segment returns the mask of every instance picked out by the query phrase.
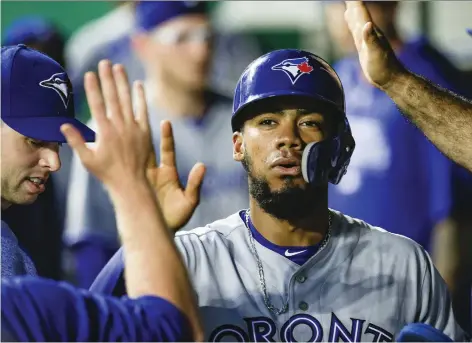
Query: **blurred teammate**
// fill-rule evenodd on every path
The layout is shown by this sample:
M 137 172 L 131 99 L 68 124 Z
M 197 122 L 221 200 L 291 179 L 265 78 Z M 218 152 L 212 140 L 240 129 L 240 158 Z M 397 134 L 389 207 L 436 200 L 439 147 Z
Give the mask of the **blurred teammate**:
M 2 111 L 1 115 L 2 145 L 2 169 L 1 182 L 2 212 L 14 205 L 25 205 L 33 203 L 45 189 L 49 176 L 60 169 L 59 146 L 65 140 L 59 129 L 60 125 L 67 123 L 75 123 L 82 131 L 85 138 L 90 141 L 94 139 L 94 132 L 74 118 L 72 89 L 66 73 L 59 64 L 47 56 L 23 45 L 2 47 Z M 19 245 L 16 237 L 7 224 L 2 219 L 2 277 L 24 274 L 36 274 L 36 269 L 30 258 Z
M 354 141 L 345 113 L 343 88 L 337 75 L 327 63 L 313 54 L 298 50 L 277 50 L 262 56 L 249 65 L 238 82 L 234 97 L 232 123 L 233 158 L 242 164 L 249 176 L 250 207 L 228 217 L 188 232 L 177 232 L 175 241 L 185 261 L 195 287 L 208 341 L 224 341 L 229 339 L 246 342 L 275 341 L 392 341 L 406 323 L 417 322 L 427 323 L 457 340 L 463 339 L 464 335 L 454 318 L 447 289 L 424 249 L 412 240 L 386 231 L 328 208 L 328 181 L 337 185 L 345 173 L 354 149 Z M 183 191 L 178 184 L 158 183 L 160 175 L 177 174 L 172 136 L 168 124 L 164 124 L 161 139 L 161 165 L 155 171 L 157 178 L 156 187 L 165 218 L 173 206 L 172 195 Z M 123 295 L 123 256 L 120 250 L 103 270 L 91 289 L 95 291 Z M 190 210 L 178 214 L 184 218 Z
M 168 119 L 172 121 L 176 142 L 180 180 L 183 184 L 190 183 L 189 191 L 176 198 L 173 212 L 177 213 L 200 202 L 187 228 L 199 226 L 247 206 L 247 180 L 243 169 L 233 162 L 228 152 L 231 148 L 230 133 L 230 119 L 231 101 L 207 90 L 208 69 L 212 50 L 212 31 L 204 2 L 185 2 L 181 1 L 155 2 L 142 1 L 136 4 L 136 32 L 133 38 L 133 45 L 146 70 L 145 84 L 155 145 L 158 146 L 160 138 L 159 125 L 161 120 Z M 77 283 L 88 288 L 98 273 L 119 247 L 112 207 L 101 185 L 75 161 L 72 173 L 68 205 L 66 241 L 72 248 L 77 265 Z M 181 222 L 168 223 L 171 228 L 180 227 L 190 219 L 190 215 Z M 204 171 L 208 177 L 201 187 L 201 196 L 199 200 L 197 190 L 200 186 Z M 201 166 L 198 162 L 204 162 L 206 170 Z
M 472 157 L 468 150 L 471 145 L 468 138 L 472 128 L 468 123 L 472 120 L 472 115 L 470 102 L 433 84 L 408 70 L 398 61 L 389 44 L 384 38 L 373 33 L 370 15 L 362 2 L 348 1 L 345 17 L 354 38 L 363 72 L 368 82 L 383 91 L 394 101 L 404 115 L 426 134 L 429 139 L 445 154 L 456 162 L 468 167 L 468 162 Z M 470 182 L 461 182 L 460 178 L 466 181 L 470 180 L 470 175 L 463 170 L 459 170 L 459 181 L 456 185 L 457 191 L 456 219 L 458 226 L 438 234 L 437 249 L 441 254 L 435 262 L 447 281 L 453 296 L 454 308 L 463 327 L 470 332 L 471 328 L 471 306 L 470 295 L 472 281 L 470 272 L 472 259 L 470 246 L 472 242 L 470 203 Z M 469 115 L 471 120 L 467 120 Z
M 112 41 L 123 39 L 133 29 L 134 23 L 134 7 L 135 1 L 109 1 L 110 10 L 102 16 L 88 22 L 72 33 L 65 46 L 65 60 L 68 67 L 68 71 L 72 83 L 76 92 L 76 110 L 80 113 L 85 102 L 83 86 L 83 76 L 87 71 L 96 70 L 100 57 L 104 57 L 103 51 L 107 50 Z M 128 76 L 131 71 L 127 69 Z M 105 56 L 110 58 L 111 56 Z
M 50 128 L 42 127 L 59 141 L 62 132 L 87 169 L 95 175 L 105 186 L 115 208 L 118 227 L 124 246 L 126 261 L 128 294 L 132 299 L 116 299 L 94 295 L 62 283 L 31 277 L 2 279 L 2 339 L 17 341 L 153 341 L 201 340 L 201 330 L 195 302 L 187 274 L 160 212 L 155 195 L 146 176 L 146 169 L 152 144 L 143 87 L 136 84 L 136 116 L 133 110 L 127 77 L 122 67 L 116 65 L 112 71 L 110 62 L 104 61 L 99 68 L 102 92 L 97 78 L 92 72 L 85 76 L 85 87 L 88 101 L 93 117 L 97 120 L 98 134 L 96 145 L 92 148 L 87 147 L 82 134 L 91 134 L 71 118 L 43 117 L 39 121 L 49 121 Z M 23 116 L 13 121 L 9 118 L 11 125 L 38 125 L 38 119 Z M 28 51 L 31 55 L 30 63 L 46 58 L 37 53 Z M 9 91 L 18 92 L 18 88 L 11 87 Z M 34 126 L 30 130 L 41 132 Z M 42 68 L 49 67 L 43 62 Z M 160 257 L 155 257 L 157 251 Z

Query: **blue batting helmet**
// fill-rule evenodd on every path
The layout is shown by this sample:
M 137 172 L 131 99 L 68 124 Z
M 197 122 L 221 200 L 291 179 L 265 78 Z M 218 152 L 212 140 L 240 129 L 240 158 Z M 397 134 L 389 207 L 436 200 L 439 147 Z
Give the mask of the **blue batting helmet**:
M 334 135 L 322 141 L 309 144 L 304 151 L 302 163 L 302 169 L 305 180 L 313 184 L 329 183 L 338 184 L 346 171 L 355 146 L 348 121 L 345 114 L 345 104 L 344 91 L 339 77 L 329 64 L 318 56 L 305 51 L 293 49 L 283 49 L 274 51 L 264 55 L 255 60 L 245 69 L 236 86 L 233 104 L 232 127 L 233 131 L 238 131 L 256 104 L 263 106 L 264 102 L 275 97 L 281 97 L 294 99 L 304 105 L 320 105 L 327 109 L 335 118 L 336 129 Z

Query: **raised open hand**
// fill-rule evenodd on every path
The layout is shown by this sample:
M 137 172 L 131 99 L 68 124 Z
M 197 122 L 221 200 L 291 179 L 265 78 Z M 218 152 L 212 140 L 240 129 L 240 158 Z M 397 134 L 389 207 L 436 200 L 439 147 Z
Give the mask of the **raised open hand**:
M 168 121 L 161 122 L 160 149 L 160 163 L 158 167 L 155 156 L 153 152 L 149 159 L 148 178 L 155 191 L 166 222 L 171 231 L 176 232 L 188 222 L 195 210 L 199 202 L 200 196 L 200 189 L 202 184 L 205 171 L 205 166 L 201 163 L 195 164 L 189 174 L 187 184 L 185 189 L 180 183 L 176 166 L 175 149 L 171 123 Z
M 346 4 L 345 19 L 353 37 L 356 48 L 358 52 L 360 63 L 365 76 L 371 84 L 381 89 L 386 89 L 391 81 L 406 70 L 398 60 L 389 43 L 380 30 L 375 27 L 369 12 L 365 5 L 362 1 L 345 1 Z
M 88 146 L 81 135 L 72 125 L 66 124 L 60 128 L 68 143 L 77 154 L 85 167 L 103 183 L 109 191 L 117 191 L 136 181 L 147 182 L 146 177 L 147 160 L 152 148 L 151 132 L 149 126 L 147 109 L 143 86 L 137 81 L 134 86 L 136 93 L 136 115 L 134 114 L 129 83 L 125 70 L 121 65 L 112 66 L 109 61 L 100 61 L 99 66 L 99 75 L 101 83 L 101 90 L 96 74 L 91 72 L 87 73 L 84 78 L 86 95 L 91 114 L 97 124 L 96 142 L 92 146 Z

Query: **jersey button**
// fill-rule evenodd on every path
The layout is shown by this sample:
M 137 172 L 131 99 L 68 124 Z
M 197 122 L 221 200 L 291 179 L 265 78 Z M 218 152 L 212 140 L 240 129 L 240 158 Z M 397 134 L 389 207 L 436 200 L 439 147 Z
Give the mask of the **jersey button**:
M 306 281 L 306 277 L 303 275 L 299 275 L 296 277 L 296 281 L 300 283 L 304 283 Z
M 306 311 L 308 308 L 309 307 L 307 303 L 303 301 L 299 303 L 299 309 L 303 310 L 301 311 Z

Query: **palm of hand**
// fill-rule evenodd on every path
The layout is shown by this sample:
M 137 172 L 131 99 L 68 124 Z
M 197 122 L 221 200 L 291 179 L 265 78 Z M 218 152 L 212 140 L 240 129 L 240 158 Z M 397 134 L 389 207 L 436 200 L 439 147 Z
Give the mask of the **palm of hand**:
M 148 170 L 148 177 L 151 181 L 168 227 L 172 232 L 176 232 L 188 222 L 197 205 L 196 199 L 189 199 L 185 192 L 185 189 L 181 186 L 176 167 L 172 166 L 161 165 L 157 168 L 152 168 Z
M 367 80 L 373 85 L 380 88 L 387 87 L 390 81 L 394 78 L 395 74 L 402 71 L 402 67 L 395 55 L 389 43 L 380 30 L 376 28 L 366 7 L 362 1 L 346 1 L 346 6 L 345 19 L 352 34 L 359 56 L 359 60 L 364 74 Z
M 359 56 L 362 68 L 366 77 L 370 83 L 378 87 L 384 87 L 389 83 L 392 78 L 394 63 L 396 58 L 394 53 L 387 41 L 383 36 L 378 36 L 378 33 L 372 32 L 377 41 L 369 44 L 366 36 L 362 41 Z
M 168 121 L 161 122 L 160 155 L 160 163 L 157 167 L 156 157 L 153 151 L 149 159 L 148 164 L 147 176 L 154 189 L 166 222 L 171 231 L 175 232 L 181 228 L 189 221 L 199 202 L 199 194 L 205 171 L 203 164 L 197 163 L 192 169 L 188 177 L 186 188 L 181 185 L 176 165 L 175 149 L 171 123 Z

